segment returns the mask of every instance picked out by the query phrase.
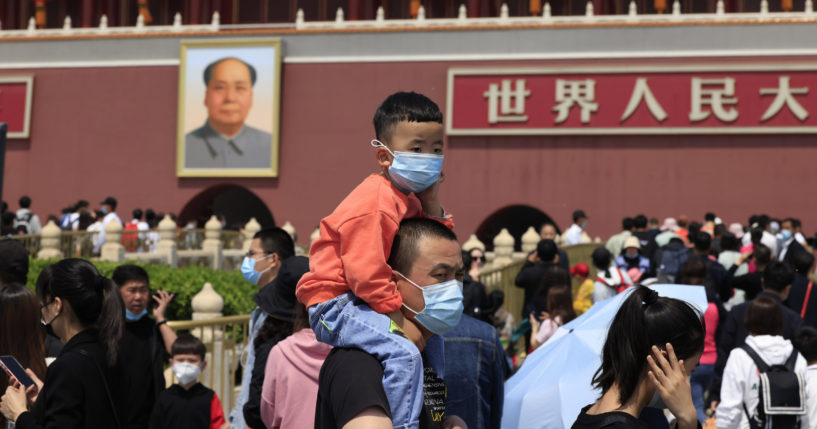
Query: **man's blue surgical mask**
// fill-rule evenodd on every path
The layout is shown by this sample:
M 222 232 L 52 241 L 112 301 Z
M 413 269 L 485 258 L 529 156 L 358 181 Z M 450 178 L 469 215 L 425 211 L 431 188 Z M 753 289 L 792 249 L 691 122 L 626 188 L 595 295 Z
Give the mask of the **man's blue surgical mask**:
M 249 257 L 245 257 L 240 268 L 242 274 L 245 279 L 249 282 L 257 285 L 263 273 L 271 269 L 271 266 L 260 272 L 255 270 L 255 266 L 258 260 L 262 260 L 267 258 L 272 255 L 268 255 L 264 257 L 257 260 L 253 259 Z
M 139 320 L 147 314 L 147 309 L 143 309 L 140 313 L 133 313 L 126 309 L 126 319 L 129 321 L 137 321 Z
M 393 152 L 377 139 L 371 141 L 372 147 L 383 147 L 392 154 L 393 160 L 388 170 L 392 181 L 401 191 L 417 193 L 424 191 L 438 181 L 441 173 L 444 157 L 443 155 L 417 153 L 409 152 Z
M 783 241 L 787 241 L 792 238 L 792 233 L 790 230 L 784 229 L 780 231 Z
M 463 312 L 463 305 L 462 282 L 455 279 L 437 284 L 421 287 L 399 272 L 394 272 L 422 291 L 425 307 L 419 312 L 403 304 L 405 308 L 415 314 L 415 320 L 433 333 L 442 334 L 455 327 L 459 322 Z

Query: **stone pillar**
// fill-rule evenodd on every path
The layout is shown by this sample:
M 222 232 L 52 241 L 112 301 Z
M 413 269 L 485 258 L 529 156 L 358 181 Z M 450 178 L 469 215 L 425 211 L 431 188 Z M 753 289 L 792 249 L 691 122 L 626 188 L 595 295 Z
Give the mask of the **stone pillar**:
M 473 249 L 477 248 L 485 252 L 485 245 L 479 240 L 475 234 L 471 234 L 468 240 L 463 244 L 462 249 L 465 251 L 469 251 Z
M 536 249 L 537 245 L 541 238 L 535 229 L 531 225 L 521 238 L 522 246 L 521 244 L 522 252 L 526 254 L 531 252 Z
M 230 383 L 217 375 L 225 374 L 228 381 L 231 375 L 222 370 L 230 363 L 222 360 L 223 334 L 220 328 L 202 327 L 190 332 L 197 337 L 209 347 L 206 356 L 208 368 L 202 372 L 202 382 L 215 391 L 222 391 L 221 386 Z M 206 320 L 221 317 L 224 304 L 223 299 L 213 288 L 210 282 L 204 284 L 202 290 L 191 299 L 192 315 L 192 320 Z M 230 356 L 224 356 L 229 360 Z M 211 377 L 212 373 L 216 377 Z
M 125 249 L 121 242 L 123 227 L 118 221 L 110 221 L 105 228 L 105 243 L 102 245 L 101 249 L 100 260 L 107 261 L 119 262 L 124 261 Z
M 511 263 L 515 242 L 514 238 L 510 234 L 506 228 L 503 228 L 497 236 L 493 239 L 495 258 L 493 262 L 495 267 L 502 267 Z
M 244 240 L 242 248 L 243 252 L 248 252 L 254 235 L 261 230 L 261 226 L 256 220 L 255 218 L 251 218 L 245 225 L 243 230 Z
M 214 214 L 205 225 L 205 238 L 202 244 L 202 250 L 209 252 L 212 256 L 212 269 L 220 269 L 223 261 L 223 245 L 221 239 L 221 223 Z
M 41 230 L 41 248 L 36 256 L 39 259 L 63 258 L 63 254 L 60 250 L 61 230 L 53 221 L 49 221 Z
M 178 261 L 177 246 L 175 238 L 176 236 L 176 223 L 171 219 L 169 215 L 166 215 L 160 222 L 157 227 L 159 236 L 159 240 L 156 246 L 156 253 L 163 255 L 166 260 L 167 264 L 174 268 L 178 266 Z

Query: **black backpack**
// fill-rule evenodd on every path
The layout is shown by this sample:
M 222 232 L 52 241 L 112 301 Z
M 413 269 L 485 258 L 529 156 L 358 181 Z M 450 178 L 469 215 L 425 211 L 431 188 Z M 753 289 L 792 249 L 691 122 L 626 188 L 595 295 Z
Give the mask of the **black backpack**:
M 17 225 L 15 228 L 15 232 L 18 234 L 28 234 L 30 227 L 30 222 L 34 214 L 30 212 L 22 217 L 16 217 L 16 221 Z
M 799 352 L 795 349 L 787 360 L 785 364 L 768 366 L 763 360 L 750 346 L 744 343 L 741 347 L 752 359 L 760 372 L 760 378 L 758 386 L 758 404 L 753 416 L 743 403 L 743 408 L 749 421 L 750 429 L 795 429 L 800 428 L 800 418 L 806 414 L 805 383 L 801 375 L 793 372 Z

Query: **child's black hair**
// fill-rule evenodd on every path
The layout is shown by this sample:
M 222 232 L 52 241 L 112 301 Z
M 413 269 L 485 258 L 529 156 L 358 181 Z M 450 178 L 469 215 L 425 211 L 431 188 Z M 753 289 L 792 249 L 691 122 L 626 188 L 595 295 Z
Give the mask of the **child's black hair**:
M 804 357 L 809 364 L 814 364 L 817 360 L 817 328 L 810 326 L 803 326 L 794 333 L 791 340 L 794 346 Z
M 424 95 L 413 92 L 398 92 L 386 98 L 378 108 L 375 113 L 373 121 L 374 125 L 376 138 L 384 143 L 389 139 L 395 125 L 401 121 L 416 122 L 434 122 L 442 124 L 443 116 L 437 104 Z
M 200 356 L 203 362 L 205 360 L 206 348 L 200 339 L 190 334 L 180 334 L 171 346 L 171 356 L 174 357 L 181 354 L 191 354 Z
M 602 396 L 616 383 L 620 393 L 619 400 L 622 405 L 626 404 L 635 392 L 640 379 L 646 374 L 647 359 L 653 345 L 663 349 L 668 342 L 672 345 L 679 360 L 687 359 L 703 351 L 705 331 L 705 327 L 700 313 L 684 301 L 660 296 L 653 290 L 643 286 L 635 288 L 619 309 L 609 329 L 607 338 L 602 350 L 602 364 L 594 376 L 593 385 L 602 389 Z

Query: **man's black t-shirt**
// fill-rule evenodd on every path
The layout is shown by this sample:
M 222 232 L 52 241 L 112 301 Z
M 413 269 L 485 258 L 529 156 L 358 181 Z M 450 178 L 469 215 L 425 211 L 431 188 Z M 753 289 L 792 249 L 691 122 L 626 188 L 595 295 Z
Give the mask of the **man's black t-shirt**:
M 157 344 L 157 335 L 155 321 L 148 317 L 143 317 L 137 321 L 126 323 L 123 337 L 119 346 L 128 383 L 128 415 L 124 423 L 127 428 L 132 429 L 147 428 L 151 410 L 159 392 L 164 389 L 164 385 L 156 386 L 156 368 L 154 368 L 154 354 L 165 350 L 156 351 L 161 345 Z M 161 372 L 162 361 L 158 361 L 156 365 L 160 366 L 157 371 Z
M 319 387 L 316 407 L 315 424 L 316 429 L 340 428 L 365 409 L 375 406 L 383 409 L 387 416 L 391 417 L 389 403 L 382 385 L 383 368 L 376 358 L 359 349 L 335 348 L 330 352 L 321 369 L 319 377 Z M 441 429 L 443 425 L 446 393 L 444 383 L 426 364 L 424 378 L 424 408 L 418 425 L 422 429 Z

